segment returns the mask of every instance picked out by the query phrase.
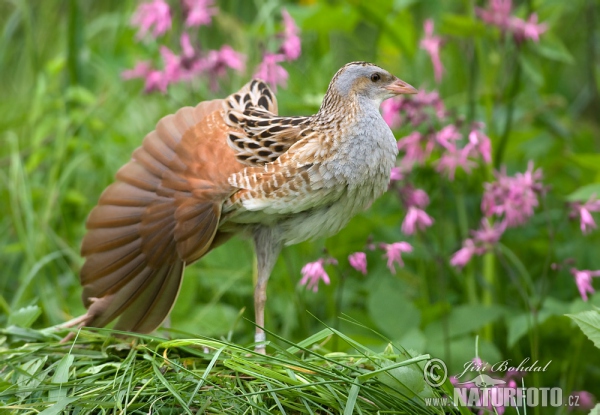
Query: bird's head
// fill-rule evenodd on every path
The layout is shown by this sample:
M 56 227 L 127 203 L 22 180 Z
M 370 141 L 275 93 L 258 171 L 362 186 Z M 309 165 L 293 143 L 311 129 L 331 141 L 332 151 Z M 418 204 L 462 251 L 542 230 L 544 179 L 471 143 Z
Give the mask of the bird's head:
M 333 78 L 329 87 L 328 93 L 333 93 L 338 95 L 343 99 L 351 98 L 366 99 L 373 101 L 378 106 L 384 100 L 400 94 L 413 94 L 418 93 L 416 89 L 410 85 L 376 65 L 365 62 L 351 62 L 340 69 Z

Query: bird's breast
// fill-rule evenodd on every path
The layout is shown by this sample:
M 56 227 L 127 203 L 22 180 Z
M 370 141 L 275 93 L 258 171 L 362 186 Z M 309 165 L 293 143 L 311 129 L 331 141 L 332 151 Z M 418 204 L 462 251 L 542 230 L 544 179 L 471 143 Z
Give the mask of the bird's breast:
M 392 132 L 378 113 L 376 116 L 366 117 L 363 121 L 356 123 L 339 139 L 331 157 L 324 161 L 321 170 L 329 170 L 329 174 L 333 179 L 346 184 L 351 187 L 371 187 L 384 185 L 384 191 L 387 186 L 391 170 L 395 163 L 398 151 L 397 144 Z
M 336 200 L 313 208 L 300 214 L 287 218 L 281 225 L 286 244 L 293 244 L 306 240 L 333 235 L 341 230 L 353 216 L 369 207 L 371 203 L 385 192 L 389 184 L 391 170 L 395 163 L 398 150 L 395 138 L 385 123 L 379 125 L 376 118 L 369 124 L 356 129 L 353 135 L 347 135 L 344 139 L 339 141 L 332 155 L 317 166 L 319 180 L 337 194 Z

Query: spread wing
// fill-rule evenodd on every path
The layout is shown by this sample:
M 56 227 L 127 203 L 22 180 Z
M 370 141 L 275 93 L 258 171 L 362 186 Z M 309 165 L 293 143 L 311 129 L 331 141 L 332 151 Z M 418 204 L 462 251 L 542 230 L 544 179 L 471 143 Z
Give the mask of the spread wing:
M 228 182 L 227 178 L 243 168 L 227 145 L 226 138 L 230 129 L 223 120 L 224 100 L 215 100 L 180 109 L 176 114 L 167 116 L 159 121 L 155 130 L 146 136 L 141 147 L 134 151 L 131 161 L 121 168 L 116 176 L 116 181 L 104 191 L 97 205 L 92 211 L 86 225 L 89 231 L 84 238 L 81 251 L 86 260 L 80 274 L 84 304 L 89 308 L 83 324 L 93 326 L 103 326 L 120 316 L 115 328 L 128 331 L 149 332 L 158 327 L 170 311 L 178 293 L 185 265 L 195 261 L 210 250 L 218 228 L 223 201 L 236 191 Z
M 241 188 L 230 184 L 230 178 L 250 165 L 262 169 L 267 161 L 277 160 L 309 131 L 304 119 L 278 117 L 276 97 L 263 82 L 254 80 L 226 99 L 200 103 L 196 108 L 187 107 L 162 119 L 133 154 L 132 160 L 118 171 L 115 182 L 104 191 L 97 205 L 92 211 L 86 224 L 88 231 L 82 243 L 82 255 L 87 258 L 80 274 L 83 291 L 83 301 L 89 312 L 79 321 L 88 326 L 104 326 L 119 316 L 115 329 L 148 333 L 158 327 L 171 310 L 177 296 L 185 266 L 200 258 L 215 246 L 227 239 L 229 234 L 219 231 L 224 203 Z M 290 185 L 290 190 L 303 176 L 302 171 L 291 171 L 274 174 L 300 175 Z
M 263 166 L 248 167 L 232 175 L 229 179 L 229 183 L 234 187 L 240 189 L 231 196 L 225 203 L 223 209 L 228 218 L 241 214 L 245 211 L 261 211 L 267 214 L 277 214 L 282 215 L 296 213 L 309 210 L 315 207 L 329 204 L 339 199 L 345 190 L 343 186 L 332 186 L 339 181 L 331 180 L 332 172 L 323 168 L 321 154 L 328 146 L 324 138 L 314 131 L 294 144 L 289 150 L 276 160 Z
M 238 93 L 231 96 L 227 101 L 228 110 L 225 116 L 225 121 L 231 129 L 227 141 L 240 163 L 250 166 L 263 165 L 274 161 L 287 151 L 297 141 L 309 133 L 310 117 L 277 117 L 277 103 L 274 95 L 267 85 L 259 80 L 253 80 Z

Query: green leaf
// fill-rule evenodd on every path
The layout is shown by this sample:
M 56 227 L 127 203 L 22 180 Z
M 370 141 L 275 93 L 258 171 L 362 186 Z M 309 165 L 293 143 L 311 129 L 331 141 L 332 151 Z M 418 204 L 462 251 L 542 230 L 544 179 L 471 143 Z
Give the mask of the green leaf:
M 391 366 L 377 376 L 377 379 L 387 386 L 396 391 L 409 398 L 413 398 L 414 396 L 429 397 L 432 391 L 425 382 L 422 369 L 418 365 L 410 366 L 392 367 L 392 361 L 386 365 Z
M 336 31 L 350 32 L 354 28 L 360 17 L 355 8 L 342 5 L 330 5 L 326 3 L 321 3 L 314 8 L 314 14 L 305 20 L 303 27 L 306 30 L 314 30 L 318 32 L 329 34 L 334 27 Z
M 504 315 L 505 311 L 504 307 L 497 305 L 462 305 L 454 308 L 448 317 L 446 323 L 439 320 L 434 321 L 425 328 L 425 333 L 428 341 L 432 341 L 441 340 L 445 331 L 443 325 L 447 324 L 447 334 L 452 338 L 464 335 L 478 330 Z
M 211 361 L 204 372 L 200 380 L 197 384 L 193 394 L 189 399 L 187 405 L 190 406 L 192 405 L 194 396 L 196 395 L 205 382 L 209 374 L 218 360 L 221 353 L 225 350 L 226 346 L 222 346 L 221 348 L 216 351 Z
M 41 315 L 42 311 L 39 306 L 34 305 L 30 306 L 24 307 L 10 313 L 8 320 L 8 325 L 12 325 L 24 328 L 29 328 L 37 319 Z
M 414 328 L 405 332 L 403 336 L 394 343 L 401 345 L 404 349 L 411 349 L 421 351 L 425 349 L 426 339 L 422 332 L 418 328 Z
M 67 89 L 66 94 L 66 99 L 67 99 L 85 106 L 90 106 L 96 102 L 96 98 L 94 94 L 89 90 L 83 87 L 79 86 L 74 86 Z
M 596 310 L 590 310 L 575 314 L 565 314 L 569 317 L 575 321 L 583 332 L 594 344 L 598 348 L 600 348 L 600 313 Z
M 508 321 L 508 330 L 507 343 L 509 347 L 513 347 L 517 341 L 533 327 L 533 317 L 529 311 L 509 318 Z M 569 311 L 569 306 L 566 304 L 549 297 L 544 303 L 538 315 L 537 320 L 538 326 L 552 316 L 562 316 Z
M 110 362 L 99 365 L 94 365 L 89 367 L 82 372 L 80 373 L 85 374 L 89 374 L 91 375 L 99 373 L 105 371 L 105 369 L 109 367 L 114 367 L 116 371 L 117 370 L 123 365 L 121 363 L 113 362 Z
M 539 70 L 533 62 L 523 54 L 519 54 L 519 62 L 524 73 L 534 84 L 538 85 L 542 85 L 544 81 L 543 75 L 541 74 Z
M 399 11 L 409 7 L 418 2 L 418 0 L 394 0 L 393 7 L 395 11 Z
M 3 392 L 8 389 L 14 387 L 14 385 L 12 382 L 8 382 L 4 380 L 0 380 L 0 393 Z
M 17 339 L 29 342 L 41 342 L 48 341 L 50 338 L 59 339 L 61 338 L 55 334 L 48 332 L 47 334 L 40 330 L 36 330 L 29 328 L 23 328 L 16 326 L 11 325 L 4 329 L 0 329 L 0 333 L 7 335 L 14 336 L 13 341 Z
M 41 412 L 37 415 L 56 415 L 60 413 L 71 403 L 77 401 L 80 397 L 61 397 L 55 404 Z
M 566 200 L 573 202 L 584 202 L 589 200 L 593 196 L 600 197 L 600 183 L 594 183 L 583 186 L 576 190 L 574 192 L 567 196 Z
M 470 335 L 450 340 L 449 342 L 437 339 L 432 340 L 428 339 L 427 346 L 427 351 L 434 356 L 444 356 L 444 361 L 447 366 L 449 373 L 455 374 L 460 373 L 464 370 L 466 363 L 471 362 L 476 355 L 476 336 Z M 478 344 L 479 357 L 488 362 L 497 362 L 502 359 L 502 355 L 495 344 L 479 337 Z
M 561 41 L 557 38 L 552 38 L 549 36 L 544 36 L 544 41 L 538 44 L 533 44 L 532 49 L 541 56 L 551 60 L 571 64 L 575 62 L 575 60 L 571 54 Z
M 30 395 L 35 388 L 45 379 L 40 372 L 49 357 L 47 355 L 38 359 L 34 359 L 21 365 L 19 369 L 19 373 L 16 380 L 16 385 L 24 391 L 15 394 L 23 399 Z
M 353 384 L 351 388 L 350 389 L 344 410 L 344 415 L 351 415 L 354 413 L 354 409 L 360 388 L 361 387 L 357 384 Z
M 230 305 L 217 303 L 197 307 L 191 317 L 188 313 L 188 318 L 180 314 L 174 315 L 173 321 L 175 326 L 179 329 L 191 333 L 200 333 L 207 336 L 213 336 L 226 335 L 233 327 L 235 322 L 238 320 L 239 310 Z
M 406 331 L 418 327 L 420 322 L 421 316 L 420 312 L 405 294 L 406 290 L 405 284 L 397 278 L 388 277 L 380 279 L 370 293 L 367 305 L 368 310 L 371 317 L 379 329 L 392 338 L 401 338 Z
M 63 383 L 68 382 L 69 375 L 68 377 L 69 370 L 74 360 L 74 356 L 70 354 L 66 354 L 68 355 L 63 356 L 59 362 L 52 379 L 52 383 Z
M 389 37 L 397 47 L 405 53 L 412 55 L 415 51 L 411 51 L 406 43 L 407 41 L 406 25 L 399 25 L 395 22 L 388 19 L 388 14 L 385 9 L 381 7 L 381 4 L 372 5 L 368 2 L 359 2 L 357 5 L 357 9 L 363 18 L 373 23 L 381 34 Z M 365 28 L 361 28 L 359 24 L 356 29 L 359 33 L 359 39 L 361 40 L 365 39 Z M 400 13 L 398 17 L 403 16 Z M 380 34 L 376 33 L 374 34 L 377 36 Z
M 421 355 L 405 360 L 401 362 L 395 363 L 391 361 L 389 364 L 384 363 L 382 368 L 362 374 L 357 377 L 357 380 L 362 383 L 374 377 L 378 377 L 379 375 L 390 371 L 391 370 L 398 368 L 406 367 L 410 365 L 415 364 L 419 362 L 428 360 L 432 357 L 428 354 L 424 355 Z M 421 372 L 421 379 L 425 380 L 424 379 Z
M 299 347 L 307 348 L 307 347 L 324 339 L 333 334 L 330 328 L 326 328 L 315 334 L 314 334 L 293 346 L 289 347 L 287 350 L 288 353 L 295 353 L 301 349 Z
M 169 382 L 161 372 L 159 365 L 152 359 L 152 369 L 153 367 L 155 377 L 158 379 L 158 382 L 162 383 L 165 388 L 169 390 L 173 397 L 178 401 L 182 408 L 188 415 L 192 415 L 192 412 L 187 404 L 182 398 L 178 392 L 175 388 L 172 383 Z
M 600 403 L 599 403 L 590 411 L 588 415 L 600 415 Z
M 481 22 L 470 17 L 461 15 L 444 15 L 440 29 L 440 32 L 444 34 L 456 36 L 471 37 L 484 35 L 486 31 L 485 25 Z
M 57 366 L 54 374 L 52 378 L 52 383 L 59 384 L 68 382 L 69 378 L 69 371 L 74 360 L 74 355 L 68 354 L 62 357 Z M 50 390 L 49 395 L 50 400 L 54 400 L 58 401 L 62 398 L 66 397 L 67 389 L 69 388 L 62 388 L 62 384 L 59 388 Z
M 570 155 L 570 158 L 582 167 L 583 167 L 595 170 L 600 170 L 600 154 L 594 153 L 578 153 Z

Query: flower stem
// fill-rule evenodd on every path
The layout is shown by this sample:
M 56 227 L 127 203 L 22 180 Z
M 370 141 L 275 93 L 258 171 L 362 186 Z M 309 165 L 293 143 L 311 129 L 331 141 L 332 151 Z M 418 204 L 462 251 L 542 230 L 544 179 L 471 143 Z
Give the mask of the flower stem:
M 466 128 L 470 128 L 475 118 L 476 112 L 476 94 L 479 71 L 478 72 L 477 51 L 478 51 L 476 38 L 473 38 L 468 45 L 469 49 L 468 53 L 469 57 L 469 67 L 468 90 L 468 107 Z M 469 15 L 473 18 L 475 17 L 474 2 L 470 0 L 469 5 Z
M 336 289 L 336 293 L 335 308 L 333 324 L 334 329 L 339 331 L 340 327 L 340 317 L 342 306 L 344 285 L 346 277 L 346 273 L 338 270 L 339 283 Z M 338 351 L 338 336 L 334 336 L 332 345 L 334 351 Z
M 458 226 L 460 230 L 461 239 L 464 240 L 468 237 L 468 216 L 464 196 L 461 190 L 455 190 L 455 196 L 457 211 Z M 470 304 L 478 304 L 479 302 L 477 291 L 475 276 L 472 264 L 468 264 L 465 268 L 465 278 L 467 298 Z
M 515 98 L 519 90 L 521 78 L 521 67 L 518 62 L 520 47 L 517 45 L 515 56 L 515 64 L 516 64 L 514 77 L 508 97 L 507 112 L 503 132 L 494 157 L 494 165 L 495 169 L 499 169 L 503 158 L 513 124 L 515 104 Z
M 483 257 L 483 274 L 485 285 L 483 292 L 482 299 L 482 303 L 487 306 L 493 305 L 493 298 L 492 291 L 495 285 L 496 276 L 495 275 L 495 257 L 493 252 L 487 252 Z M 483 336 L 486 340 L 491 341 L 493 337 L 492 326 L 490 323 L 483 328 Z

